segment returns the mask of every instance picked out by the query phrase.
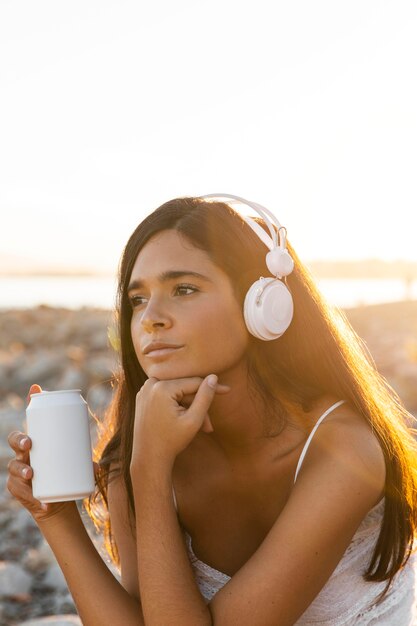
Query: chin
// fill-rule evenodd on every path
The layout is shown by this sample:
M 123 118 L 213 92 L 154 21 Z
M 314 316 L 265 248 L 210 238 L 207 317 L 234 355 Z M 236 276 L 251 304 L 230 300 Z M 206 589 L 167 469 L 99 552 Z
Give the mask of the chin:
M 144 370 L 148 378 L 154 377 L 160 380 L 173 380 L 183 378 L 197 377 L 204 378 L 213 371 L 202 371 L 202 369 L 181 367 L 166 367 L 162 364 L 155 365 L 147 369 L 148 371 Z

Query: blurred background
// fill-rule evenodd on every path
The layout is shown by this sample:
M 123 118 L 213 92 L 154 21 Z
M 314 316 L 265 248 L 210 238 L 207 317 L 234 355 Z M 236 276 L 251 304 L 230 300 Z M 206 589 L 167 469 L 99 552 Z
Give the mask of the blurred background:
M 117 367 L 113 323 L 117 268 L 124 245 L 137 224 L 160 204 L 174 197 L 218 192 L 237 194 L 270 208 L 287 229 L 289 240 L 309 268 L 330 305 L 343 309 L 382 372 L 410 412 L 417 416 L 417 186 L 417 81 L 417 5 L 412 1 L 376 0 L 279 2 L 234 0 L 135 2 L 131 0 L 0 1 L 0 533 L 0 624 L 18 624 L 28 617 L 76 612 L 59 569 L 25 510 L 10 498 L 5 490 L 9 431 L 24 429 L 26 394 L 34 381 L 46 389 L 79 388 L 99 420 L 111 396 L 111 377 Z

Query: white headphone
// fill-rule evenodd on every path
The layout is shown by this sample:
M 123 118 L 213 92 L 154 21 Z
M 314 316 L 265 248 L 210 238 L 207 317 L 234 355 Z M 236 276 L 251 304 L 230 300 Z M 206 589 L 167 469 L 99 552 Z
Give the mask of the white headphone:
M 254 209 L 264 220 L 272 236 L 269 236 L 259 224 L 250 217 L 241 215 L 242 219 L 248 224 L 270 250 L 266 256 L 266 264 L 273 277 L 260 277 L 249 289 L 244 300 L 244 317 L 246 325 L 250 333 L 259 339 L 268 341 L 280 337 L 290 325 L 293 315 L 293 300 L 290 292 L 281 279 L 293 272 L 294 262 L 286 248 L 286 230 L 278 221 L 271 211 L 258 204 L 230 194 L 208 194 L 200 197 L 201 199 L 212 198 L 230 198 L 241 202 Z M 278 229 L 278 237 L 276 232 L 268 216 L 274 221 Z

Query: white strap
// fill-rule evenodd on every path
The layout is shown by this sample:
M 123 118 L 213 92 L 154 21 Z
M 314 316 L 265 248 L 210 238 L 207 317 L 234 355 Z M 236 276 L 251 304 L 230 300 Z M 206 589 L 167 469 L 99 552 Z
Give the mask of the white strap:
M 336 408 L 345 402 L 345 400 L 341 400 L 334 404 L 328 409 L 325 412 L 318 420 L 315 425 L 310 434 L 303 449 L 298 462 L 295 474 L 294 483 L 296 481 L 298 473 L 300 469 L 306 453 L 311 440 L 318 427 L 328 414 Z

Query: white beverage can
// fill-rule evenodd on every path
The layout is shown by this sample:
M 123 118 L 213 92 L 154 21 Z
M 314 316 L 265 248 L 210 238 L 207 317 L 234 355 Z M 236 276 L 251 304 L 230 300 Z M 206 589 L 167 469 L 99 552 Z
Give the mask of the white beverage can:
M 87 403 L 81 395 L 81 390 L 44 391 L 31 395 L 29 404 L 26 410 L 27 433 L 33 443 L 29 453 L 31 466 L 33 471 L 32 484 L 33 496 L 43 503 L 57 502 L 81 499 L 87 497 L 94 491 L 95 485 Z

